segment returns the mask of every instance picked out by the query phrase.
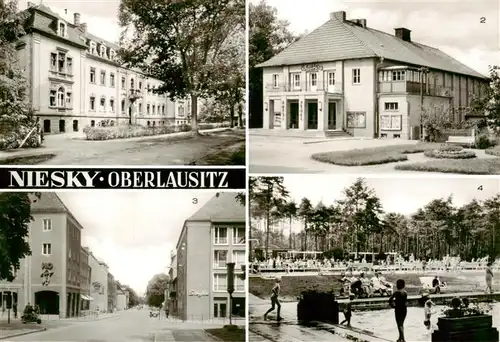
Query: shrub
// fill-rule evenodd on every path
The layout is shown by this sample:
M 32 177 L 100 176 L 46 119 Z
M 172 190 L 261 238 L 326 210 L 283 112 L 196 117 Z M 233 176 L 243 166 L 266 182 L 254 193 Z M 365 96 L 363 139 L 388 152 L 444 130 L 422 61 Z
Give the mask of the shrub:
M 16 130 L 0 136 L 0 150 L 13 149 L 18 148 L 22 142 L 28 134 L 32 129 L 32 127 L 22 126 Z M 41 142 L 42 140 L 40 131 L 34 131 L 29 137 L 24 144 L 22 148 L 36 148 L 41 146 Z
M 476 139 L 476 143 L 475 141 L 476 148 L 482 149 L 486 149 L 493 146 L 493 142 L 490 140 L 489 136 L 485 134 L 480 134 Z
M 190 131 L 191 129 L 190 125 L 145 127 L 137 125 L 133 126 L 125 125 L 123 126 L 94 127 L 87 126 L 83 130 L 87 140 L 106 140 L 128 138 L 135 137 L 150 136 Z
M 462 151 L 463 149 L 463 147 L 455 145 L 447 144 L 443 144 L 437 149 L 441 152 L 455 152 Z

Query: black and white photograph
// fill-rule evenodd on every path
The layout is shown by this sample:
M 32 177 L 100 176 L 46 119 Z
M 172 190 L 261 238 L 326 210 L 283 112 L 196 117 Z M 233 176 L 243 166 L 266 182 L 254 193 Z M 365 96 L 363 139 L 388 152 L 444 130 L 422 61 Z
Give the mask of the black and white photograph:
M 499 341 L 500 315 L 500 243 L 500 182 L 499 178 L 451 177 L 371 177 L 316 175 L 286 175 L 284 176 L 251 176 L 249 184 L 249 293 L 249 336 L 251 341 L 392 341 L 403 342 L 472 341 Z
M 92 1 L 0 0 L 0 23 L 2 27 L 0 38 L 0 91 L 2 98 L 0 105 L 0 164 L 106 165 L 245 165 L 245 0 L 148 1 L 130 0 Z
M 262 174 L 305 173 L 353 173 L 378 174 L 419 172 L 425 174 L 500 174 L 500 155 L 498 147 L 500 100 L 499 62 L 500 58 L 500 4 L 492 0 L 466 1 L 357 1 L 297 0 L 292 2 L 284 0 L 249 0 L 249 151 L 249 172 Z
M 245 194 L 240 192 L 190 191 L 136 191 L 99 190 L 95 191 L 27 192 L 0 192 L 0 339 L 11 341 L 139 342 L 164 341 L 245 341 L 246 275 Z

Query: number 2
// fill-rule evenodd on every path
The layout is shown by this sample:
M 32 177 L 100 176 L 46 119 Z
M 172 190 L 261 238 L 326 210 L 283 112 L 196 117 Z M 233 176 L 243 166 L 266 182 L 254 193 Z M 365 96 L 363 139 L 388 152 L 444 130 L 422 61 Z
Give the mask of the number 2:
M 486 23 L 486 18 L 485 17 L 481 17 L 480 19 L 480 23 Z

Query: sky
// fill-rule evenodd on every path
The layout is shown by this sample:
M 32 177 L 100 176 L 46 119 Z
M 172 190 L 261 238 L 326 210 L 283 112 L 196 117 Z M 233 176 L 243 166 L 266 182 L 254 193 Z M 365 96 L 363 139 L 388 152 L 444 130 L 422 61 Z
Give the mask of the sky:
M 371 0 L 367 1 L 319 0 L 266 0 L 267 4 L 277 9 L 278 19 L 287 20 L 290 24 L 289 29 L 296 34 L 312 31 L 329 20 L 329 13 L 337 11 L 346 11 L 348 19 L 367 19 L 367 26 L 387 33 L 394 34 L 394 28 L 405 27 L 411 30 L 412 40 L 437 48 L 450 55 L 461 62 L 486 75 L 490 64 L 499 64 L 500 56 L 500 3 L 496 0 L 452 1 L 448 0 L 428 1 L 429 2 L 411 0 L 383 1 Z M 258 4 L 261 0 L 249 0 L 254 4 Z M 485 22 L 481 23 L 482 16 Z
M 69 22 L 73 23 L 73 13 L 81 13 L 81 23 L 87 23 L 89 32 L 99 37 L 111 42 L 118 43 L 121 30 L 118 23 L 118 16 L 119 0 L 75 0 L 67 1 L 61 0 L 57 1 L 42 0 L 31 0 L 32 3 L 37 4 L 42 3 L 56 13 L 60 15 Z M 22 10 L 26 8 L 28 1 L 23 0 L 19 0 L 19 8 Z
M 423 207 L 433 199 L 446 198 L 452 194 L 454 206 L 461 206 L 475 199 L 479 201 L 493 197 L 500 192 L 500 182 L 499 178 L 455 177 L 450 176 L 442 177 L 398 177 L 394 175 L 389 178 L 385 177 L 363 177 L 368 187 L 374 190 L 376 194 L 380 199 L 385 212 L 395 212 L 403 214 L 413 214 L 419 208 Z M 326 205 L 330 205 L 336 200 L 344 198 L 342 192 L 356 181 L 356 176 L 306 175 L 285 175 L 284 184 L 290 195 L 290 199 L 294 199 L 298 205 L 304 196 L 309 199 L 315 206 L 320 200 Z M 299 232 L 302 226 L 298 221 L 291 229 L 295 232 Z M 284 225 L 286 234 L 290 225 L 286 222 Z
M 96 257 L 108 264 L 109 270 L 119 282 L 130 286 L 139 294 L 143 294 L 150 279 L 158 273 L 168 273 L 170 264 L 171 251 L 175 249 L 184 221 L 202 207 L 208 200 L 214 196 L 215 192 L 178 191 L 174 190 L 123 191 L 117 190 L 108 191 L 101 190 L 97 191 L 61 192 L 57 194 L 83 227 L 82 234 L 82 246 L 89 246 Z M 193 204 L 193 198 L 198 198 L 197 204 Z

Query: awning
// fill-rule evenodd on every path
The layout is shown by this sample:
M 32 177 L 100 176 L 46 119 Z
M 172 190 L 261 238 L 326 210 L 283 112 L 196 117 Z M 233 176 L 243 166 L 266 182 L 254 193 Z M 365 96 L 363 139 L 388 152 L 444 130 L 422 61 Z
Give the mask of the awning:
M 90 301 L 94 299 L 92 298 L 89 296 L 88 296 L 81 294 L 81 298 L 84 300 L 87 300 Z

